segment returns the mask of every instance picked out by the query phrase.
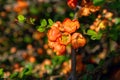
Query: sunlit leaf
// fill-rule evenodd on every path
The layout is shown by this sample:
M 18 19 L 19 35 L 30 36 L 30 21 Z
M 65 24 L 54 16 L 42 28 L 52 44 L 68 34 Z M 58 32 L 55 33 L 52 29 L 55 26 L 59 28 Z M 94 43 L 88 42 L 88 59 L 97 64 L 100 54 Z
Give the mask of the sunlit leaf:
M 120 18 L 115 18 L 115 24 L 120 24 Z
M 54 22 L 53 21 L 52 19 L 48 19 L 48 22 L 50 26 L 52 26 Z
M 32 24 L 34 24 L 35 20 L 34 18 L 30 18 L 31 25 Z
M 40 26 L 37 30 L 40 32 L 44 32 L 45 30 L 45 28 Z
M 100 31 L 99 31 L 96 36 L 97 41 L 98 40 L 101 39 L 103 33 Z
M 74 17 L 74 13 L 72 12 L 68 15 L 73 18 Z
M 96 35 L 96 32 L 92 30 L 88 30 L 87 33 L 89 35 Z
M 97 40 L 101 39 L 102 35 L 102 32 L 100 30 L 98 33 L 93 30 L 88 30 L 87 33 L 87 35 L 90 35 L 92 40 Z
M 25 17 L 22 15 L 18 15 L 18 17 L 17 17 L 19 22 L 24 22 L 25 21 Z
M 46 19 L 42 19 L 41 23 L 41 27 L 43 27 L 47 26 L 47 22 Z
M 26 71 L 25 74 L 28 75 L 32 73 L 33 66 L 32 65 L 32 64 L 28 64 L 24 67 L 28 69 L 27 73 Z
M 105 0 L 93 0 L 93 4 L 96 6 L 103 5 L 101 4 L 105 3 Z
M 4 77 L 3 76 L 4 73 L 2 67 L 0 70 L 0 77 Z

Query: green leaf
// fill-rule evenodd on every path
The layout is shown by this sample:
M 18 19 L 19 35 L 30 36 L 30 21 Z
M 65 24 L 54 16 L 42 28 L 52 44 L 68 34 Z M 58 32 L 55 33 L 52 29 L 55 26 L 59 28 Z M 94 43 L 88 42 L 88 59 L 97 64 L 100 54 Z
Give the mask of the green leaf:
M 34 24 L 35 20 L 34 18 L 30 18 L 31 25 L 32 24 Z
M 16 78 L 17 77 L 19 73 L 18 72 L 14 72 L 14 73 L 10 75 L 10 78 Z
M 46 70 L 47 69 L 49 74 L 52 74 L 54 69 L 53 65 L 46 65 L 44 66 Z
M 115 18 L 115 24 L 119 24 L 120 22 L 120 18 Z
M 32 64 L 26 64 L 25 68 L 23 70 L 20 74 L 20 78 L 22 78 L 26 75 L 32 74 L 32 70 L 33 68 Z
M 19 22 L 24 22 L 25 21 L 25 17 L 22 15 L 18 15 L 18 17 L 17 17 Z
M 0 70 L 0 77 L 4 77 L 3 76 L 4 73 L 2 67 Z
M 74 13 L 72 12 L 68 15 L 72 18 L 74 17 Z
M 99 31 L 96 36 L 96 39 L 99 40 L 101 39 L 103 33 L 100 31 Z
M 24 67 L 27 67 L 25 68 L 29 70 L 28 71 L 24 73 L 27 75 L 31 74 L 32 72 L 33 67 L 32 64 L 28 64 Z
M 47 26 L 47 22 L 46 19 L 42 19 L 41 23 L 41 27 L 43 27 Z
M 93 4 L 96 6 L 97 6 L 101 5 L 105 3 L 105 0 L 93 0 Z
M 96 32 L 92 30 L 88 30 L 87 33 L 89 35 L 96 35 Z
M 46 29 L 45 28 L 40 26 L 37 30 L 40 32 L 44 32 Z
M 93 30 L 88 30 L 87 33 L 87 35 L 90 35 L 92 40 L 97 40 L 101 39 L 102 35 L 102 31 L 99 31 L 98 33 Z
M 48 22 L 50 26 L 52 26 L 54 22 L 53 21 L 52 19 L 48 19 Z

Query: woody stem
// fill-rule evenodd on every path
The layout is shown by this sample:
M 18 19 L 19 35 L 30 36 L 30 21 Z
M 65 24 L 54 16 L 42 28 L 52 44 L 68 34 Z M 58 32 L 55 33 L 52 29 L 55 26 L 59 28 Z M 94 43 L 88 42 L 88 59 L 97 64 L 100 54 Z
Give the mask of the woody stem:
M 72 48 L 72 52 L 71 57 L 72 59 L 71 64 L 72 70 L 71 75 L 72 73 L 71 77 L 72 75 L 72 80 L 77 80 L 76 77 L 76 54 L 75 49 Z

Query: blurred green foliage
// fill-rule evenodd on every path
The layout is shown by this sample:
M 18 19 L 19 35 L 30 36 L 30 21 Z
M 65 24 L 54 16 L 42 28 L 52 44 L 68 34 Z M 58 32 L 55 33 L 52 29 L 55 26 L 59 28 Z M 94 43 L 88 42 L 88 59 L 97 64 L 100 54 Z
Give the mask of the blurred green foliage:
M 62 75 L 62 76 L 58 77 L 59 79 L 60 80 L 66 80 L 71 72 L 65 70 L 70 66 L 68 65 L 72 65 L 69 63 L 71 54 L 70 53 L 70 48 L 67 49 L 67 53 L 63 56 L 56 56 L 52 50 L 48 47 L 47 42 L 47 36 L 46 38 L 47 31 L 52 25 L 54 22 L 58 21 L 62 21 L 66 18 L 68 17 L 72 19 L 74 18 L 75 11 L 68 8 L 67 3 L 66 5 L 66 0 L 29 0 L 23 1 L 23 3 L 28 6 L 20 7 L 18 6 L 21 5 L 17 2 L 20 0 L 0 0 L 0 78 L 10 78 L 16 80 L 21 79 L 23 78 L 27 80 L 30 79 L 35 79 L 40 78 L 44 80 L 46 80 L 56 75 Z M 99 5 L 102 6 L 101 10 L 95 13 L 90 15 L 87 17 L 81 17 L 78 19 L 80 23 L 81 27 L 77 32 L 79 32 L 83 34 L 86 38 L 87 39 L 87 43 L 85 47 L 80 50 L 78 48 L 78 55 L 83 55 L 82 59 L 84 60 L 79 63 L 79 69 L 81 65 L 81 63 L 88 60 L 88 62 L 84 63 L 86 72 L 91 72 L 97 67 L 95 66 L 101 67 L 105 63 L 106 59 L 111 58 L 117 56 L 119 56 L 120 35 L 120 17 L 119 19 L 120 13 L 120 1 L 116 0 L 92 0 L 95 6 Z M 96 18 L 98 14 L 101 14 L 104 8 L 108 9 L 110 11 L 114 14 L 115 23 L 111 26 L 107 26 L 106 30 L 101 30 L 97 32 L 93 31 L 95 30 L 90 30 L 89 27 L 93 22 Z M 87 73 L 83 76 L 82 80 L 93 80 L 93 78 L 91 75 L 87 75 Z M 100 53 L 106 53 L 108 52 L 108 56 L 104 59 L 99 58 Z M 91 58 L 95 58 L 96 63 L 94 64 L 89 63 L 89 57 Z M 112 45 L 112 50 L 108 51 L 105 51 L 105 50 L 110 48 L 110 50 Z M 107 78 L 108 80 L 109 76 L 104 76 L 106 80 Z M 82 73 L 82 69 L 81 71 L 77 71 L 81 73 Z M 66 75 L 63 75 L 65 72 L 66 71 Z M 81 59 L 81 57 L 78 61 L 78 63 Z

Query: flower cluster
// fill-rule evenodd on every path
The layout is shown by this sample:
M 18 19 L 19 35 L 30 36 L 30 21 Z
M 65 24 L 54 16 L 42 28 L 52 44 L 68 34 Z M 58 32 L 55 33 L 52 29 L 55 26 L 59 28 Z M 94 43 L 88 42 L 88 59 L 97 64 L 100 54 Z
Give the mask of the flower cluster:
M 76 30 L 80 28 L 80 25 L 78 20 L 74 19 L 72 20 L 68 18 L 66 18 L 62 23 L 59 21 L 58 21 L 52 25 L 50 30 L 49 30 L 47 34 L 48 38 L 48 43 L 49 47 L 53 49 L 56 53 L 58 55 L 62 55 L 64 54 L 66 50 L 66 46 L 71 43 L 74 49 L 76 49 L 80 47 L 83 47 L 85 45 L 86 41 L 86 39 L 82 36 L 83 35 L 79 33 L 75 33 Z
M 79 0 L 67 0 L 67 3 L 70 8 L 75 9 L 77 5 L 77 1 Z
M 92 13 L 97 12 L 95 11 L 99 11 L 100 7 L 101 6 L 94 6 L 92 1 L 88 0 L 81 0 L 81 3 L 77 5 L 80 6 L 80 9 L 78 11 L 78 15 L 79 17 L 84 16 L 88 16 Z M 67 3 L 70 8 L 75 9 L 76 8 L 78 1 L 79 0 L 68 0 Z
M 113 13 L 108 11 L 105 9 L 104 9 L 101 16 L 101 14 L 98 15 L 96 19 L 90 27 L 91 30 L 95 30 L 97 33 L 100 29 L 103 30 L 108 26 L 112 26 L 113 25 L 112 18 L 113 17 Z
M 95 6 L 94 7 L 93 2 L 85 0 L 82 0 L 82 3 L 79 5 L 81 5 L 81 9 L 79 10 L 78 14 L 80 17 L 83 16 L 88 16 L 92 13 L 97 12 L 95 11 L 99 11 L 100 7 L 101 6 Z

